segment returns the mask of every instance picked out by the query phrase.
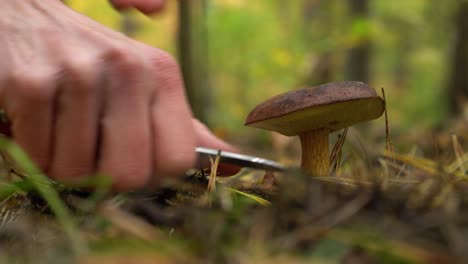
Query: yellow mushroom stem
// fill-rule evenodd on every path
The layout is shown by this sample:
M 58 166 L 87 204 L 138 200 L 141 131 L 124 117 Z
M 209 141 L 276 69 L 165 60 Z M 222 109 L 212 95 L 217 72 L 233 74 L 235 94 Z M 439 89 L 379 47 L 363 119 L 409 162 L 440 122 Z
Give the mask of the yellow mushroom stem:
M 301 133 L 299 136 L 301 141 L 302 155 L 302 163 L 301 165 L 302 169 L 313 176 L 329 176 L 329 144 L 328 140 L 329 134 L 329 129 L 325 128 L 321 128 Z

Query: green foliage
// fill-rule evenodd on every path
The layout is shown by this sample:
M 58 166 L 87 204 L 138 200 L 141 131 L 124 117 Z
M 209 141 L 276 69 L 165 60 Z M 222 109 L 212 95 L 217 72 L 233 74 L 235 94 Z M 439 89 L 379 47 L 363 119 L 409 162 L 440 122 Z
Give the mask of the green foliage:
M 260 0 L 256 1 L 234 0 L 208 0 L 206 8 L 206 24 L 208 28 L 208 43 L 209 75 L 216 100 L 210 122 L 219 128 L 238 131 L 243 128 L 243 121 L 250 109 L 258 103 L 276 94 L 301 87 L 317 72 L 323 54 L 332 54 L 332 81 L 344 79 L 346 53 L 363 41 L 371 41 L 372 48 L 371 75 L 371 85 L 377 89 L 386 87 L 388 102 L 393 118 L 392 125 L 411 129 L 416 124 L 426 127 L 437 125 L 446 115 L 446 88 L 452 39 L 451 18 L 454 12 L 455 0 L 443 2 L 418 0 L 406 1 L 390 1 L 380 0 L 370 1 L 370 17 L 349 18 L 348 2 L 343 0 L 325 1 L 282 1 Z M 139 27 L 134 37 L 149 44 L 174 52 L 176 48 L 177 13 L 175 3 L 171 1 L 166 14 L 150 19 L 134 12 L 130 14 L 138 23 Z M 115 29 L 119 29 L 122 17 L 103 0 L 71 0 L 70 6 Z
M 223 1 L 213 1 L 210 11 L 210 56 L 213 62 L 212 74 L 219 100 L 216 123 L 227 126 L 231 129 L 240 128 L 244 117 L 255 104 L 276 94 L 299 87 L 305 75 L 313 74 L 313 64 L 318 62 L 317 57 L 326 52 L 331 52 L 337 56 L 335 79 L 340 79 L 344 69 L 342 65 L 346 51 L 366 39 L 370 39 L 373 45 L 372 62 L 372 85 L 376 88 L 384 87 L 387 89 L 390 108 L 397 118 L 393 119 L 393 125 L 411 128 L 416 123 L 422 126 L 433 126 L 445 117 L 446 111 L 444 88 L 447 74 L 450 31 L 443 32 L 432 30 L 435 26 L 432 16 L 426 14 L 433 9 L 437 9 L 438 4 L 425 1 L 371 1 L 372 15 L 367 19 L 362 17 L 346 23 L 346 9 L 343 1 L 335 1 L 319 6 L 311 18 L 304 18 L 303 1 L 298 1 L 286 8 L 287 4 L 268 1 L 259 1 L 238 6 L 223 5 Z M 451 13 L 450 3 L 438 11 L 438 16 L 446 17 Z M 441 44 L 440 37 L 435 38 L 436 34 L 447 40 Z M 450 23 L 439 19 L 438 24 Z M 293 18 L 285 22 L 284 18 Z M 406 76 L 399 76 L 400 72 Z
M 17 145 L 1 136 L 0 139 L 0 151 L 7 153 L 22 169 L 28 177 L 23 184 L 12 184 L 16 192 L 19 187 L 24 187 L 23 191 L 27 191 L 34 190 L 40 194 L 47 203 L 66 233 L 73 248 L 75 254 L 80 254 L 86 251 L 86 245 L 81 235 L 78 231 L 76 224 L 76 219 L 74 219 L 66 206 L 59 196 L 57 188 L 57 184 L 55 184 L 45 176 L 21 149 Z M 4 193 L 9 189 L 7 185 L 0 193 Z

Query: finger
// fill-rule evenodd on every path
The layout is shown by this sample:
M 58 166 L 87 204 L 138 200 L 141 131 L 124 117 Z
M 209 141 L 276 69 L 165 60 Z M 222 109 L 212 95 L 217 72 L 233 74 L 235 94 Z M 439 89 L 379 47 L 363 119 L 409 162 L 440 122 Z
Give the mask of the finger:
M 224 150 L 225 151 L 235 152 L 239 151 L 236 148 L 215 136 L 212 133 L 206 126 L 198 120 L 193 118 L 192 122 L 196 134 L 198 146 L 211 148 L 216 149 Z
M 106 78 L 105 90 L 103 94 L 105 102 L 101 124 L 102 138 L 101 155 L 98 170 L 115 178 L 117 189 L 126 190 L 141 187 L 146 183 L 150 174 L 151 164 L 150 128 L 149 108 L 150 86 L 147 68 L 143 67 L 140 59 L 124 50 L 117 49 L 106 55 L 106 64 L 108 64 L 108 71 Z
M 50 174 L 53 178 L 64 181 L 69 181 L 83 175 L 90 175 L 95 169 L 95 159 L 98 124 L 98 73 L 95 69 L 99 69 L 97 62 L 93 57 L 86 53 L 81 53 L 68 50 L 63 54 L 73 54 L 74 57 L 65 59 L 62 63 L 64 70 L 63 80 L 61 83 L 61 91 L 57 101 L 55 128 L 55 140 L 53 158 L 51 165 Z
M 171 56 L 159 50 L 151 49 L 149 52 L 152 56 L 154 68 L 155 84 L 154 96 L 151 108 L 151 115 L 153 128 L 154 152 L 154 161 L 156 177 L 169 177 L 181 175 L 195 163 L 195 154 L 194 149 L 196 144 L 191 114 L 184 92 L 180 72 L 177 64 Z
M 146 14 L 150 14 L 155 13 L 162 10 L 164 6 L 166 1 L 164 0 L 110 0 L 111 4 L 117 9 L 121 10 L 131 8 L 135 8 L 141 12 Z
M 15 34 L 10 34 L 7 41 L 0 51 L 2 60 L 0 64 L 1 72 L 0 103 L 11 123 L 10 130 L 10 134 L 16 142 L 42 170 L 46 170 L 49 164 L 51 151 L 50 144 L 52 136 L 53 110 L 53 105 L 56 88 L 56 84 L 59 74 L 59 69 L 54 66 L 49 57 L 42 55 L 46 49 L 36 34 L 31 35 L 30 41 L 26 42 L 22 41 L 23 36 Z
M 56 70 L 43 65 L 36 65 L 32 64 L 11 74 L 6 83 L 7 87 L 4 91 L 3 97 L 4 107 L 12 123 L 11 132 L 15 142 L 23 149 L 42 170 L 47 170 L 50 160 L 53 114 L 53 105 L 57 79 L 58 74 Z

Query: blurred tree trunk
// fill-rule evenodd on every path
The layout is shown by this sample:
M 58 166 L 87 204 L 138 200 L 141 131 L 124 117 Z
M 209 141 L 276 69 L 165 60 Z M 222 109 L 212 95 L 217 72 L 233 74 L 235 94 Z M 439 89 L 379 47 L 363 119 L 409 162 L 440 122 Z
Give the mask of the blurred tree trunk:
M 129 14 L 130 13 L 126 13 L 122 15 L 121 20 L 121 32 L 130 37 L 134 37 L 138 28 L 138 24 L 134 17 Z
M 195 117 L 205 123 L 209 123 L 209 116 L 211 112 L 212 100 L 211 95 L 209 74 L 209 64 L 207 44 L 208 44 L 206 22 L 207 0 L 179 0 L 179 12 L 178 53 L 184 79 L 187 95 Z
M 408 87 L 408 82 L 410 75 L 410 70 L 409 63 L 407 58 L 412 51 L 413 47 L 412 39 L 410 35 L 411 33 L 406 30 L 402 30 L 396 47 L 396 51 L 398 59 L 395 66 L 395 86 L 400 89 Z
M 333 81 L 334 68 L 333 67 L 333 55 L 331 52 L 327 51 L 319 55 L 319 56 L 315 65 L 315 67 L 313 67 L 313 72 L 311 72 L 310 77 L 308 81 L 310 85 L 319 85 L 331 82 Z
M 332 22 L 334 17 L 333 4 L 337 1 L 323 0 L 303 0 L 303 16 L 304 40 L 307 43 L 312 43 L 315 41 L 320 41 L 331 38 L 329 32 L 333 29 L 334 25 Z M 311 57 L 312 63 L 311 72 L 308 74 L 303 82 L 308 86 L 314 86 L 330 82 L 334 79 L 336 57 L 332 48 L 325 48 L 316 56 Z M 323 23 L 316 23 L 316 21 L 323 21 Z M 315 53 L 317 51 L 311 51 L 311 53 Z
M 456 115 L 463 114 L 468 110 L 468 1 L 460 1 L 458 12 L 456 19 L 456 42 L 453 55 L 451 79 L 449 85 L 449 89 L 450 107 L 452 114 Z
M 364 32 L 362 36 L 355 36 L 359 38 L 358 39 L 357 44 L 349 50 L 346 65 L 346 79 L 364 82 L 368 83 L 369 79 L 369 73 L 371 50 L 371 44 L 370 35 L 368 32 Z M 358 20 L 369 21 L 369 0 L 349 0 L 350 15 L 352 24 Z

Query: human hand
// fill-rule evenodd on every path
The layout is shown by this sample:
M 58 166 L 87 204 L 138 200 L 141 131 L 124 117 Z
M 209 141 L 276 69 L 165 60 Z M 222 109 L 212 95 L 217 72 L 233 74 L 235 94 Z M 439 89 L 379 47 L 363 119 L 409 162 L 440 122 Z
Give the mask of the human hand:
M 98 172 L 113 176 L 116 189 L 127 190 L 141 187 L 151 182 L 157 182 L 158 177 L 180 175 L 195 162 L 195 145 L 231 150 L 230 146 L 215 137 L 200 123 L 193 119 L 185 97 L 181 76 L 176 61 L 167 53 L 135 41 L 109 29 L 73 11 L 57 0 L 24 0 L 19 1 L 3 1 L 0 5 L 0 57 L 0 107 L 4 109 L 12 124 L 12 138 L 25 150 L 38 165 L 54 179 L 67 182 Z
M 161 10 L 164 6 L 166 2 L 166 0 L 109 0 L 113 6 L 117 9 L 121 10 L 131 8 L 133 7 L 141 12 L 146 14 L 150 14 L 155 13 Z

